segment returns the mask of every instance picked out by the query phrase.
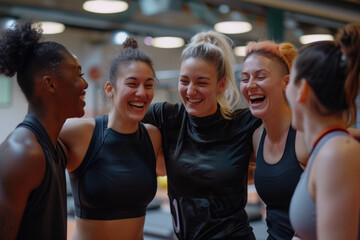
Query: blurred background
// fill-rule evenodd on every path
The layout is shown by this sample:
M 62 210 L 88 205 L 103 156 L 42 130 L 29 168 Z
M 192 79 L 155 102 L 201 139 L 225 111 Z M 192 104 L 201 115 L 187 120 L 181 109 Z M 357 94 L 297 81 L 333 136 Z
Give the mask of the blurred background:
M 270 40 L 290 42 L 299 48 L 310 41 L 316 41 L 316 37 L 323 39 L 332 39 L 338 28 L 352 22 L 360 22 L 360 0 L 237 0 L 126 0 L 102 1 L 95 7 L 96 0 L 0 0 L 0 30 L 8 28 L 19 19 L 28 18 L 43 21 L 45 39 L 61 43 L 78 57 L 89 85 L 86 96 L 85 117 L 92 117 L 103 113 L 108 104 L 103 93 L 103 88 L 111 62 L 116 55 L 127 36 L 136 37 L 140 47 L 151 56 L 159 83 L 156 88 L 154 102 L 163 101 L 178 102 L 177 83 L 179 72 L 181 52 L 192 36 L 201 31 L 214 30 L 224 33 L 233 40 L 236 59 L 234 69 L 238 86 L 243 56 L 243 48 L 248 41 Z M 0 142 L 22 121 L 27 111 L 27 103 L 15 79 L 0 76 Z M 145 230 L 148 239 L 171 239 L 171 218 L 168 212 L 154 211 L 147 215 Z M 265 239 L 264 221 L 253 224 L 258 239 Z M 250 199 L 255 207 L 254 219 L 259 220 L 257 213 L 264 210 L 251 195 L 255 190 L 250 186 Z M 160 190 L 156 200 L 166 202 L 166 181 L 161 180 Z M 55 23 L 59 30 L 48 26 L 48 22 Z M 355 127 L 360 129 L 360 115 Z M 242 102 L 238 107 L 246 107 L 246 103 Z M 160 207 L 156 202 L 153 209 Z M 107 8 L 107 4 L 115 4 Z M 68 203 L 71 207 L 71 198 Z
M 17 20 L 23 18 L 31 18 L 39 21 L 54 22 L 60 24 L 59 32 L 45 35 L 46 39 L 62 43 L 77 56 L 83 67 L 86 79 L 89 83 L 86 98 L 86 116 L 94 116 L 100 114 L 107 105 L 103 93 L 103 85 L 106 80 L 110 62 L 119 50 L 121 42 L 128 36 L 134 36 L 138 41 L 140 46 L 152 57 L 159 82 L 156 91 L 154 102 L 161 101 L 178 102 L 179 98 L 177 92 L 177 83 L 181 51 L 190 38 L 199 31 L 214 30 L 223 32 L 234 41 L 234 52 L 237 56 L 234 68 L 238 79 L 241 68 L 243 46 L 248 42 L 269 39 L 277 41 L 288 41 L 300 48 L 306 42 L 302 42 L 304 35 L 319 34 L 326 38 L 333 37 L 337 28 L 341 27 L 350 22 L 360 22 L 360 0 L 311 0 L 189 0 L 131 0 L 123 1 L 117 0 L 111 1 L 120 6 L 112 5 L 109 10 L 105 8 L 110 1 L 104 0 L 94 10 L 87 8 L 97 2 L 93 0 L 0 0 L 0 28 L 4 29 L 10 26 Z M 28 108 L 24 97 L 17 85 L 15 79 L 10 79 L 0 76 L 0 143 L 23 118 Z M 225 22 L 233 24 L 220 30 L 219 25 Z M 178 38 L 172 47 L 170 38 Z M 48 29 L 45 22 L 43 26 L 49 33 L 55 29 Z M 241 103 L 239 107 L 246 107 L 246 103 Z M 159 46 L 155 45 L 163 39 Z

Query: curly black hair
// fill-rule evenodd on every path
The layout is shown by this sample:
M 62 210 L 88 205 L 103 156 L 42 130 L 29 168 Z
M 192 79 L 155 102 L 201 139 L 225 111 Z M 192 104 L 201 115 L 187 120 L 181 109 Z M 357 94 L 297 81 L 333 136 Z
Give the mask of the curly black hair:
M 53 70 L 58 66 L 59 66 L 64 58 L 64 54 L 68 50 L 62 45 L 55 42 L 42 42 L 42 30 L 41 25 L 30 20 L 22 22 L 10 28 L 5 30 L 1 33 L 0 46 L 0 73 L 6 75 L 4 76 L 13 77 L 16 73 L 18 83 L 22 90 L 28 100 L 31 99 L 33 91 L 33 78 L 38 71 L 47 69 L 48 70 Z

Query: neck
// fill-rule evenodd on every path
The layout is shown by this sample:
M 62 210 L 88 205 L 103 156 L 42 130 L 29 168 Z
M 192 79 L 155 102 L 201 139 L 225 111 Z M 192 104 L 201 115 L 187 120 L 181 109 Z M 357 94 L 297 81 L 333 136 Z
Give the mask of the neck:
M 39 109 L 34 107 L 29 103 L 28 114 L 29 114 L 36 117 L 39 122 L 40 122 L 46 131 L 53 145 L 56 146 L 56 142 L 57 140 L 63 125 L 66 119 L 60 117 L 54 113 L 50 111 L 43 111 Z
M 111 128 L 116 131 L 120 133 L 127 134 L 135 133 L 137 131 L 139 122 L 127 121 L 123 119 L 121 119 L 121 116 L 117 115 L 114 111 L 110 111 L 108 115 L 109 116 L 108 121 L 108 128 Z
M 310 149 L 311 149 L 313 144 L 321 133 L 325 130 L 332 127 L 341 127 L 345 128 L 346 127 L 342 118 L 343 117 L 331 116 L 333 117 L 327 116 L 324 117 L 320 116 L 316 116 L 318 117 L 309 118 L 304 121 L 304 130 L 305 142 L 309 150 Z
M 286 136 L 291 122 L 291 112 L 290 107 L 286 106 L 271 114 L 271 116 L 262 119 L 265 128 L 267 133 L 267 136 L 271 142 L 276 142 L 281 140 L 285 133 Z

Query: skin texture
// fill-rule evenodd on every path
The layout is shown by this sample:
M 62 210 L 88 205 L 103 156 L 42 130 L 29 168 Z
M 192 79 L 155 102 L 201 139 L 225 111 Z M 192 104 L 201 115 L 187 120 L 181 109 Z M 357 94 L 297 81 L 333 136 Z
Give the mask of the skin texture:
M 217 109 L 217 94 L 225 90 L 225 77 L 218 81 L 217 77 L 217 72 L 215 66 L 211 63 L 198 58 L 190 58 L 183 61 L 181 65 L 180 71 L 180 75 L 178 87 L 178 91 L 186 109 L 188 113 L 196 117 L 201 117 L 208 116 L 215 113 Z
M 133 133 L 137 131 L 138 125 L 143 118 L 153 98 L 154 94 L 153 83 L 154 85 L 154 75 L 149 65 L 143 62 L 135 61 L 121 67 L 114 86 L 109 82 L 105 84 L 104 89 L 106 94 L 112 102 L 109 117 L 108 127 L 120 133 Z M 128 240 L 143 239 L 143 229 L 145 216 L 136 218 L 112 220 L 99 220 L 81 219 L 76 216 L 76 227 L 73 239 L 121 239 Z M 68 153 L 68 162 L 67 169 L 70 173 L 77 168 L 82 162 L 88 148 L 93 132 L 95 125 L 95 121 L 92 117 L 91 119 L 69 119 L 65 124 L 61 132 L 60 137 L 67 149 Z M 152 141 L 156 157 L 158 157 L 158 166 L 165 166 L 159 163 L 163 161 L 161 147 L 161 135 L 157 128 L 150 125 L 145 125 Z
M 277 61 L 262 55 L 256 54 L 251 54 L 244 62 L 241 75 L 240 90 L 247 102 L 251 111 L 254 116 L 262 119 L 263 123 L 253 134 L 253 147 L 254 151 L 251 158 L 250 176 L 251 176 L 250 182 L 253 182 L 255 167 L 256 157 L 262 131 L 265 127 L 267 134 L 265 137 L 263 153 L 264 159 L 268 164 L 274 164 L 278 163 L 284 154 L 287 137 L 291 120 L 291 111 L 285 97 L 285 90 L 289 81 L 289 75 L 284 66 Z M 301 132 L 297 132 L 295 142 L 295 150 L 300 166 L 304 167 L 308 161 L 309 153 L 304 141 L 304 136 Z
M 248 57 L 244 63 L 241 75 L 240 90 L 247 102 L 251 111 L 254 116 L 262 119 L 263 123 L 253 134 L 253 146 L 254 152 L 251 160 L 255 163 L 256 155 L 262 129 L 266 128 L 267 134 L 265 138 L 264 151 L 265 161 L 271 164 L 277 163 L 282 157 L 285 147 L 287 135 L 291 121 L 291 111 L 287 103 L 285 96 L 285 90 L 289 80 L 289 76 L 284 68 L 280 63 L 262 55 L 253 54 Z M 306 165 L 308 157 L 308 151 L 304 143 L 303 135 L 297 132 L 296 139 L 296 152 L 300 165 Z
M 356 239 L 358 234 L 360 203 L 360 175 L 358 174 L 360 170 L 360 163 L 359 159 L 360 149 L 360 143 L 353 139 L 343 137 L 339 137 L 330 140 L 324 144 L 316 156 L 310 171 L 308 188 L 311 196 L 316 203 L 317 225 L 317 238 L 321 240 L 326 239 Z M 289 86 L 287 89 L 286 94 L 293 112 L 294 125 L 298 129 L 304 132 L 306 145 L 310 148 L 315 140 L 322 131 L 327 128 L 333 126 L 345 126 L 341 114 L 335 113 L 325 116 L 319 114 L 314 108 L 314 102 L 318 101 L 316 96 L 311 87 L 303 78 L 296 85 L 294 81 L 296 74 L 296 69 L 291 74 Z
M 0 159 L 0 239 L 15 239 L 30 193 L 40 185 L 43 180 L 45 172 L 46 161 L 44 153 L 34 134 L 25 128 L 18 128 L 13 131 L 1 145 L 0 150 L 1 154 Z M 53 144 L 55 145 L 60 131 L 65 120 L 70 117 L 81 117 L 84 113 L 84 109 L 85 104 L 84 100 L 85 90 L 88 86 L 87 82 L 82 78 L 81 67 L 77 59 L 69 53 L 65 51 L 64 55 L 65 59 L 57 69 L 63 73 L 60 77 L 50 71 L 40 71 L 34 77 L 34 98 L 29 101 L 29 106 L 28 113 L 36 117 L 41 123 L 47 132 Z

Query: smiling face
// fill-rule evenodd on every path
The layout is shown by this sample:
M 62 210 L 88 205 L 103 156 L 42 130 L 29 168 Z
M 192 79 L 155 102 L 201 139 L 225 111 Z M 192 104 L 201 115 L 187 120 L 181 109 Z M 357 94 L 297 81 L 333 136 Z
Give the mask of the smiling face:
M 116 81 L 116 86 L 114 87 L 108 82 L 106 83 L 105 88 L 106 93 L 112 100 L 113 108 L 117 117 L 121 119 L 124 122 L 140 122 L 143 118 L 154 96 L 154 74 L 151 68 L 147 63 L 139 61 L 136 61 L 120 66 L 118 75 Z
M 286 73 L 282 64 L 275 60 L 258 54 L 251 54 L 244 62 L 241 75 L 240 90 L 246 100 L 253 115 L 259 118 L 265 118 L 269 116 L 281 106 L 287 103 L 284 94 L 287 78 Z
M 222 78 L 219 83 L 217 76 L 218 74 L 216 68 L 212 63 L 196 58 L 188 58 L 182 62 L 180 70 L 180 76 L 178 86 L 178 91 L 185 107 L 188 113 L 196 117 L 204 117 L 213 114 L 217 111 L 217 94 L 224 91 L 225 85 L 225 78 Z
M 77 58 L 71 54 L 65 51 L 63 61 L 56 71 L 60 73 L 57 79 L 59 87 L 59 97 L 58 102 L 61 103 L 61 109 L 58 109 L 59 112 L 64 112 L 64 116 L 67 118 L 76 117 L 81 117 L 84 115 L 85 99 L 85 90 L 89 85 L 83 77 L 82 69 L 80 64 Z

